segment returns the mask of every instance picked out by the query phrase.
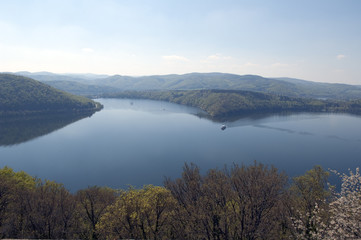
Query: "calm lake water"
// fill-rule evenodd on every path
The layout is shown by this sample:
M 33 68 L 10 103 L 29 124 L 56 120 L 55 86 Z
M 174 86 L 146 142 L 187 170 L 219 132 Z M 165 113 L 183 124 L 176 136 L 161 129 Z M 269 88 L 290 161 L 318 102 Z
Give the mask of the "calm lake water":
M 91 116 L 61 127 L 55 127 L 46 135 L 30 138 L 20 143 L 0 144 L 0 167 L 8 166 L 17 171 L 23 170 L 31 175 L 63 183 L 69 189 L 73 191 L 93 185 L 125 188 L 129 185 L 140 187 L 146 184 L 162 185 L 165 176 L 174 178 L 179 177 L 185 162 L 195 162 L 203 172 L 210 168 L 221 168 L 234 164 L 252 164 L 254 160 L 269 165 L 273 165 L 291 176 L 300 175 L 317 164 L 343 172 L 361 165 L 361 117 L 342 114 L 302 114 L 275 116 L 254 116 L 227 123 L 227 130 L 221 131 L 221 123 L 213 122 L 207 119 L 196 116 L 199 110 L 170 103 L 145 100 L 111 99 L 99 99 L 105 108 Z M 20 133 L 15 131 L 15 135 Z

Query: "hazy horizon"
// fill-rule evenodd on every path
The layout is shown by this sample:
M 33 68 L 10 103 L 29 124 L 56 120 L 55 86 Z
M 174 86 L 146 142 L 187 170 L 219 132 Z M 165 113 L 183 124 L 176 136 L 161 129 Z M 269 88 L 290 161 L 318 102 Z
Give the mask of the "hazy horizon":
M 99 78 L 117 76 L 131 77 L 136 78 L 140 77 L 159 76 L 173 75 L 177 75 L 198 74 L 211 74 L 216 73 L 223 74 L 227 74 L 243 76 L 248 75 L 255 76 L 259 76 L 264 78 L 275 79 L 289 78 L 291 79 L 302 80 L 311 82 L 324 83 L 349 84 L 347 85 L 361 85 L 361 84 L 357 84 L 337 82 L 322 82 L 307 80 L 309 79 L 294 78 L 287 76 L 269 77 L 256 74 L 239 74 L 223 72 L 191 72 L 178 74 L 176 73 L 163 74 L 141 75 L 134 75 L 112 74 L 93 73 L 89 72 L 76 72 L 60 73 L 45 71 L 37 71 L 33 72 L 27 71 L 18 71 L 16 72 L 0 72 L 1 73 L 19 74 L 20 73 L 28 73 L 36 75 L 37 74 L 41 75 L 42 74 L 51 74 L 67 76 L 75 76 L 80 75 L 78 76 L 94 75 L 94 77 Z
M 0 4 L 0 30 L 2 34 L 0 41 L 0 72 L 17 72 L 21 71 L 38 72 L 44 71 L 61 74 L 81 74 L 86 73 L 112 75 L 141 76 L 175 74 L 220 72 L 241 75 L 258 75 L 269 78 L 288 77 L 318 82 L 343 83 L 361 85 L 361 44 L 361 1 L 356 0 L 342 1 L 335 0 L 305 1 L 289 1 L 285 0 L 265 1 L 228 0 L 222 1 L 211 0 L 183 1 L 179 2 L 162 0 L 147 1 L 143 0 L 122 1 L 110 0 L 99 1 L 95 0 L 31 0 L 27 1 L 15 0 L 2 0 Z

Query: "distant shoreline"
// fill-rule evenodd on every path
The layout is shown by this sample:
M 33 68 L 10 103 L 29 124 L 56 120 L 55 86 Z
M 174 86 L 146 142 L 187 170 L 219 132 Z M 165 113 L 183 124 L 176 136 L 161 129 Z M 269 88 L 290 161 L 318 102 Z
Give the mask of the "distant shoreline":
M 208 114 L 210 118 L 218 120 L 229 118 L 233 118 L 237 116 L 245 116 L 250 114 L 265 113 L 274 114 L 286 112 L 291 113 L 299 113 L 303 112 L 307 113 L 344 113 L 361 115 L 361 100 L 348 101 L 334 100 L 324 100 L 308 98 L 296 98 L 248 91 L 236 90 L 184 90 L 158 91 L 126 91 L 113 94 L 104 94 L 102 98 L 117 98 L 144 99 L 164 101 L 198 108 L 202 110 Z

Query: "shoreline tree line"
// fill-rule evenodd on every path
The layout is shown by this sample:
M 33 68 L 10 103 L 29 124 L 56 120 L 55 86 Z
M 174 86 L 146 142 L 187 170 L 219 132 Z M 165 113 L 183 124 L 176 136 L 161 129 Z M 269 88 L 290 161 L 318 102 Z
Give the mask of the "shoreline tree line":
M 181 178 L 176 179 L 166 178 L 163 186 L 147 185 L 140 189 L 130 188 L 126 190 L 117 190 L 105 187 L 92 186 L 72 194 L 62 184 L 33 177 L 23 171 L 15 172 L 9 167 L 0 168 L 0 238 L 72 239 L 284 239 L 361 239 L 361 179 L 359 170 L 345 174 L 333 173 L 339 175 L 342 183 L 340 192 L 326 183 L 330 173 L 318 165 L 303 175 L 289 180 L 288 176 L 274 168 L 256 162 L 248 166 L 235 164 L 229 168 L 219 169 L 210 169 L 207 173 L 202 175 L 199 168 L 194 164 L 185 164 Z
M 151 99 L 152 100 L 164 101 L 198 108 L 204 111 L 213 119 L 227 119 L 231 117 L 243 116 L 254 113 L 287 113 L 303 112 L 334 113 L 345 113 L 361 115 L 361 99 L 347 101 L 343 100 L 293 97 L 265 93 L 240 90 L 230 90 L 210 89 L 208 90 L 182 90 L 162 91 L 158 90 L 146 91 L 126 91 L 115 93 L 102 94 L 102 97 L 107 98 Z

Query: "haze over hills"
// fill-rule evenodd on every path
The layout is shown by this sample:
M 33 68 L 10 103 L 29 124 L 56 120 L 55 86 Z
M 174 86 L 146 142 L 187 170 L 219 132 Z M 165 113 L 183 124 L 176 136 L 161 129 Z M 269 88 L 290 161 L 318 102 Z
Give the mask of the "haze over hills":
M 292 97 L 299 97 L 325 99 L 331 99 L 348 100 L 361 99 L 361 86 L 342 84 L 320 83 L 291 78 L 267 78 L 255 75 L 241 75 L 222 73 L 192 73 L 179 75 L 175 74 L 134 77 L 117 75 L 112 76 L 89 74 L 57 74 L 45 72 L 36 73 L 20 72 L 18 74 L 27 76 L 46 83 L 62 90 L 81 95 L 100 95 L 106 93 L 111 93 L 130 90 L 134 91 L 155 90 L 193 90 L 212 89 L 253 91 Z
M 0 74 L 0 114 L 14 114 L 43 113 L 76 112 L 92 112 L 101 109 L 101 105 L 91 100 L 81 96 L 76 96 L 56 89 L 38 81 L 26 77 L 9 74 Z

